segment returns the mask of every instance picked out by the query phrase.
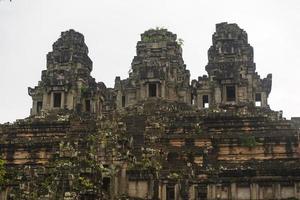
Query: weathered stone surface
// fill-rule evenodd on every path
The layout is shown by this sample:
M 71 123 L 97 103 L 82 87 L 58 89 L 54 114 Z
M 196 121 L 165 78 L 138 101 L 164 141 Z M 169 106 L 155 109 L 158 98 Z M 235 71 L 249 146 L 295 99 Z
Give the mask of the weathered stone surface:
M 189 83 L 189 73 L 182 59 L 181 40 L 177 40 L 177 36 L 165 29 L 149 30 L 142 34 L 137 46 L 137 55 L 133 60 L 129 78 L 122 80 L 117 76 L 114 88 L 106 88 L 103 83 L 97 83 L 90 75 L 92 63 L 88 57 L 88 50 L 84 42 L 83 35 L 72 30 L 63 32 L 61 37 L 53 46 L 53 51 L 47 55 L 47 69 L 42 74 L 42 80 L 37 87 L 28 90 L 34 101 L 31 116 L 11 124 L 0 125 L 0 155 L 6 162 L 6 181 L 1 187 L 1 199 L 158 199 L 166 200 L 205 199 L 300 199 L 300 171 L 299 118 L 284 119 L 280 112 L 272 111 L 267 104 L 267 98 L 271 90 L 271 76 L 261 80 L 255 71 L 255 64 L 253 60 L 253 48 L 248 44 L 246 32 L 234 24 L 221 23 L 216 25 L 216 31 L 213 36 L 213 43 L 208 52 L 209 58 L 207 67 L 208 75 L 200 78 Z M 60 106 L 54 106 L 58 100 L 53 95 L 61 93 Z M 89 110 L 86 100 L 91 104 Z
M 113 96 L 110 90 L 106 88 L 105 84 L 101 82 L 97 83 L 94 78 L 92 78 L 90 74 L 92 70 L 92 62 L 88 56 L 88 49 L 84 41 L 84 36 L 80 33 L 73 31 L 75 30 L 70 30 L 61 33 L 61 37 L 53 44 L 53 51 L 47 54 L 47 70 L 43 70 L 41 80 L 36 88 L 28 88 L 28 94 L 32 97 L 33 103 L 31 111 L 31 115 L 39 115 L 50 110 L 60 110 L 58 109 L 72 110 L 78 112 L 88 112 L 100 116 L 107 111 L 113 110 L 110 97 Z
M 182 58 L 181 40 L 174 34 L 163 28 L 159 28 L 155 29 L 151 29 L 141 34 L 141 40 L 137 44 L 137 53 L 132 62 L 132 67 L 128 78 L 122 81 L 118 76 L 116 79 L 114 88 L 117 94 L 117 99 L 116 103 L 118 108 L 126 107 L 130 105 L 133 105 L 139 101 L 151 98 L 161 98 L 163 99 L 181 101 L 186 103 L 190 103 L 190 84 L 189 82 L 190 74 L 186 67 Z

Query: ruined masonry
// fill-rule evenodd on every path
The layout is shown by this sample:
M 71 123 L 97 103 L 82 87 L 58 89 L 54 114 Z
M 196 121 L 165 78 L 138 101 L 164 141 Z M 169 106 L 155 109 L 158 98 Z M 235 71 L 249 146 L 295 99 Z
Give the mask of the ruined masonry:
M 268 97 L 271 91 L 272 75 L 262 78 L 257 74 L 253 56 L 253 48 L 248 42 L 247 33 L 236 24 L 221 23 L 216 25 L 216 30 L 212 37 L 212 44 L 208 51 L 208 63 L 205 67 L 207 75 L 199 76 L 197 80 L 190 80 L 190 73 L 182 58 L 182 40 L 166 29 L 151 29 L 144 32 L 137 44 L 136 56 L 133 58 L 128 78 L 122 79 L 116 76 L 114 88 L 107 88 L 103 82 L 97 82 L 90 74 L 93 67 L 83 35 L 73 30 L 62 32 L 61 36 L 53 45 L 53 50 L 47 54 L 47 65 L 37 86 L 27 90 L 33 101 L 29 118 L 0 125 L 0 155 L 5 162 L 4 167 L 6 172 L 2 182 L 0 177 L 0 199 L 9 200 L 27 200 L 31 199 L 48 200 L 61 199 L 65 200 L 124 199 L 136 200 L 140 199 L 165 200 L 204 200 L 227 199 L 237 200 L 292 199 L 300 199 L 300 117 L 295 117 L 290 120 L 283 119 L 282 112 L 272 111 L 268 104 Z

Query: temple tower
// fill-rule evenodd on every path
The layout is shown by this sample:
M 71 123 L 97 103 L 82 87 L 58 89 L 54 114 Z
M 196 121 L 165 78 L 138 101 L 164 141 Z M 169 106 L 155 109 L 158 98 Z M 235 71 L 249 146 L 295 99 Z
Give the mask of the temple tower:
M 221 23 L 216 25 L 216 31 L 213 35 L 212 39 L 213 43 L 208 52 L 208 63 L 206 66 L 206 71 L 208 72 L 208 76 L 205 75 L 197 79 L 192 81 L 193 93 L 192 95 L 195 100 L 195 104 L 200 108 L 211 107 L 218 107 L 226 105 L 254 105 L 260 107 L 267 107 L 268 105 L 267 99 L 271 89 L 272 75 L 268 73 L 267 78 L 261 79 L 257 73 L 255 64 L 253 58 L 253 48 L 248 42 L 247 33 L 236 24 Z
M 190 74 L 185 65 L 182 56 L 181 41 L 177 40 L 177 36 L 166 29 L 151 29 L 141 34 L 141 40 L 137 44 L 137 54 L 134 58 L 131 65 L 131 69 L 129 74 L 129 78 L 122 80 L 118 77 L 116 77 L 115 84 L 115 90 L 117 94 L 117 107 L 120 108 L 135 104 L 138 100 L 144 100 L 150 98 L 157 98 L 180 101 L 188 103 L 190 102 Z
M 84 35 L 73 30 L 69 30 L 61 33 L 61 37 L 53 44 L 53 50 L 47 54 L 47 69 L 42 71 L 42 79 L 35 88 L 28 88 L 28 92 L 33 100 L 33 105 L 31 111 L 31 115 L 39 114 L 41 110 L 53 110 L 64 109 L 82 111 L 101 114 L 106 88 L 103 83 L 96 83 L 94 78 L 92 78 L 90 74 L 92 70 L 92 62 L 88 55 L 88 48 L 84 41 Z

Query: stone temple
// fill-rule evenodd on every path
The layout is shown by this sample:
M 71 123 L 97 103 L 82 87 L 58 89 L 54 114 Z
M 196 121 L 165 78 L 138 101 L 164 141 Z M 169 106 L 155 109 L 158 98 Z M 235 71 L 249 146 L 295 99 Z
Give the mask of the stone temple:
M 272 111 L 268 103 L 268 97 L 271 91 L 272 75 L 262 78 L 258 75 L 253 57 L 253 48 L 248 42 L 247 33 L 236 24 L 221 23 L 216 25 L 216 30 L 212 37 L 212 44 L 208 51 L 207 75 L 199 76 L 197 80 L 190 80 L 190 73 L 182 58 L 182 42 L 175 34 L 165 29 L 151 29 L 144 32 L 138 42 L 128 78 L 122 79 L 116 76 L 114 88 L 107 88 L 103 82 L 98 82 L 90 75 L 93 67 L 83 35 L 73 30 L 62 32 L 60 37 L 53 45 L 53 50 L 47 54 L 47 69 L 42 71 L 41 80 L 35 88 L 27 88 L 33 102 L 29 117 L 15 122 L 0 125 L 0 154 L 4 164 L 5 175 L 0 180 L 0 199 L 9 200 L 39 199 L 43 200 L 62 199 L 66 200 L 121 199 L 137 200 L 141 199 L 156 200 L 205 200 L 226 199 L 239 200 L 288 199 L 300 199 L 300 117 L 295 117 L 290 120 L 283 119 L 281 111 Z

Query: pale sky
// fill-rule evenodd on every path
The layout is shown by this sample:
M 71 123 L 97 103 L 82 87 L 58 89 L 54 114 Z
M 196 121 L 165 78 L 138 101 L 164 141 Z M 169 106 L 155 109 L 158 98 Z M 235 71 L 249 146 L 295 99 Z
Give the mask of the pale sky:
M 0 119 L 0 123 L 24 118 L 29 116 L 32 101 L 27 92 L 27 87 L 35 87 L 41 78 L 41 71 L 46 69 L 46 53 L 52 50 L 52 45 L 59 37 L 61 32 L 70 29 L 74 29 L 84 34 L 86 43 L 89 48 L 89 55 L 93 61 L 93 70 L 92 75 L 98 82 L 102 81 L 109 87 L 113 87 L 115 76 L 119 76 L 123 79 L 127 77 L 131 62 L 135 54 L 136 43 L 140 38 L 140 34 L 150 28 L 165 27 L 184 40 L 183 57 L 186 64 L 191 73 L 191 78 L 195 79 L 199 76 L 205 74 L 205 66 L 207 62 L 207 51 L 212 42 L 212 35 L 215 30 L 215 24 L 222 22 L 236 23 L 248 33 L 249 42 L 254 48 L 254 58 L 258 72 L 263 79 L 269 73 L 273 73 L 273 83 L 269 103 L 273 110 L 283 110 L 284 117 L 300 116 L 300 92 L 298 88 L 300 83 L 300 0 L 194 0 L 77 0 L 11 0 L 0 0 Z

